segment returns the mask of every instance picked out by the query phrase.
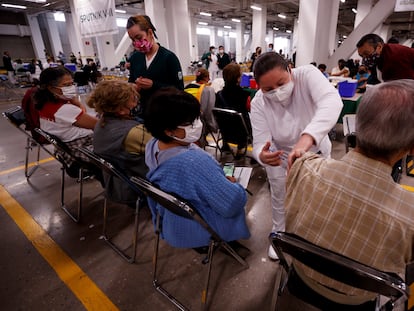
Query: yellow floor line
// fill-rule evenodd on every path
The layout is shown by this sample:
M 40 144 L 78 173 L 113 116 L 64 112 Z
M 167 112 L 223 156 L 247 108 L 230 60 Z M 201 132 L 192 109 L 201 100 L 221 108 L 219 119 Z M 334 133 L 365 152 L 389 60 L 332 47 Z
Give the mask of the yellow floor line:
M 82 270 L 51 238 L 21 205 L 7 192 L 3 186 L 0 186 L 0 200 L 1 204 L 5 210 L 14 221 L 29 240 L 43 257 L 55 271 L 59 277 L 69 288 L 81 302 L 87 310 L 93 311 L 112 310 L 119 310 L 112 302 L 97 286 Z
M 414 187 L 412 186 L 404 185 L 400 185 L 407 190 L 414 192 Z
M 11 169 L 3 171 L 0 172 L 0 176 L 2 175 L 6 175 L 13 172 L 24 169 L 25 167 L 25 165 L 20 165 L 22 166 L 15 167 Z M 40 164 L 49 162 L 56 159 L 52 157 L 48 157 L 50 158 L 43 159 L 39 161 L 39 165 Z M 32 166 L 36 165 L 36 162 L 33 162 L 28 164 L 28 167 L 32 167 Z

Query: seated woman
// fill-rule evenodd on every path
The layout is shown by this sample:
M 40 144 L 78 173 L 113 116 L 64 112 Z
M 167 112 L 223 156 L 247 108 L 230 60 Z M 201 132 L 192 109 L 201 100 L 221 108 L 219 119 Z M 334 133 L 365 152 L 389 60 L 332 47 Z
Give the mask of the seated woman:
M 173 193 L 189 201 L 192 205 L 225 241 L 249 238 L 250 234 L 246 224 L 244 207 L 246 203 L 246 193 L 242 186 L 236 182 L 232 176 L 227 180 L 221 167 L 212 156 L 194 144 L 200 137 L 202 130 L 202 123 L 200 119 L 200 107 L 195 97 L 183 91 L 173 88 L 165 88 L 157 91 L 151 99 L 145 114 L 145 125 L 154 137 L 146 146 L 146 162 L 150 170 L 147 176 L 149 180 L 165 191 Z M 206 230 L 193 221 L 175 215 L 149 199 L 149 203 L 153 216 L 159 211 L 161 217 L 163 232 L 162 238 L 175 247 L 194 248 L 209 245 L 210 235 Z
M 76 93 L 76 87 L 74 86 L 71 72 L 67 69 L 63 67 L 49 67 L 40 74 L 39 90 L 34 95 L 35 107 L 39 112 L 40 124 L 40 128 L 50 134 L 55 136 L 65 143 L 72 151 L 73 155 L 86 161 L 88 160 L 82 153 L 78 151 L 78 147 L 84 147 L 92 149 L 92 141 L 93 129 L 98 119 L 86 113 L 86 109 L 77 98 Z M 68 169 L 68 174 L 72 176 L 77 170 L 72 165 L 76 162 L 74 158 L 65 153 L 61 155 L 65 162 Z
M 250 119 L 248 111 L 248 108 L 250 104 L 250 94 L 246 91 L 241 88 L 240 84 L 241 74 L 241 70 L 239 65 L 235 63 L 230 63 L 224 67 L 223 72 L 223 76 L 225 84 L 223 90 L 218 92 L 216 96 L 216 101 L 215 106 L 219 108 L 229 109 L 234 110 L 242 114 L 248 130 L 251 136 L 252 131 Z M 237 156 L 243 155 L 242 149 L 246 148 L 246 140 L 242 140 L 244 141 L 239 142 L 238 147 Z M 226 141 L 223 140 L 223 150 L 229 150 L 230 148 Z
M 139 96 L 134 85 L 124 81 L 113 80 L 100 82 L 89 98 L 87 103 L 89 107 L 94 108 L 96 112 L 100 115 L 100 119 L 95 126 L 93 140 L 94 152 L 108 161 L 128 176 L 139 176 L 145 178 L 148 171 L 145 161 L 144 155 L 146 143 L 153 137 L 145 130 L 144 125 L 135 118 L 134 112 L 137 111 L 137 104 Z M 113 200 L 133 202 L 136 198 L 136 194 L 131 192 L 129 186 L 121 182 L 116 186 L 114 182 L 108 192 Z

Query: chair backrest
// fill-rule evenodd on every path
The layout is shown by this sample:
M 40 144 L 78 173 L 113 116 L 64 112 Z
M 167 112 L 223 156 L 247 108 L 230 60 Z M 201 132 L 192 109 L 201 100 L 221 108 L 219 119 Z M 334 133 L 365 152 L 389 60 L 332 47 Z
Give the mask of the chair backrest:
M 246 142 L 251 141 L 250 133 L 243 117 L 242 113 L 235 111 L 236 110 L 224 109 L 215 107 L 212 110 L 222 136 L 224 140 L 228 142 L 237 144 L 241 142 Z
M 387 273 L 368 266 L 342 255 L 316 245 L 294 234 L 283 232 L 271 233 L 269 239 L 271 243 L 278 255 L 284 268 L 288 271 L 289 269 L 284 253 L 286 253 L 307 266 L 328 277 L 348 285 L 354 287 L 376 293 L 390 298 L 394 301 L 401 297 L 405 299 L 409 296 L 409 292 L 403 280 L 395 274 Z
M 110 162 L 102 158 L 98 155 L 92 151 L 83 147 L 78 150 L 83 154 L 89 159 L 91 163 L 98 167 L 104 172 L 110 176 L 113 176 L 119 179 L 124 183 L 136 193 L 138 194 L 142 194 L 141 190 L 131 181 L 129 177 L 118 169 Z M 112 199 L 118 201 L 123 201 L 119 198 L 116 198 L 109 193 L 107 194 Z M 109 192 L 111 192 L 111 189 L 105 189 Z
M 139 177 L 131 177 L 131 181 L 146 195 L 166 209 L 175 214 L 182 217 L 193 220 L 197 222 L 210 233 L 211 237 L 216 241 L 220 241 L 222 240 L 219 236 L 214 230 L 190 204 L 184 200 L 173 194 L 164 191 L 157 187 L 147 180 Z

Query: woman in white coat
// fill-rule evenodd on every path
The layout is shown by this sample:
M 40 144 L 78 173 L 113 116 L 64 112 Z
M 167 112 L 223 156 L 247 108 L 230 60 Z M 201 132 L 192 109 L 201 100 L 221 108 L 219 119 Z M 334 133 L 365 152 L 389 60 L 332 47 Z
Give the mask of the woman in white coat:
M 270 52 L 261 55 L 255 62 L 254 75 L 260 87 L 251 104 L 251 119 L 253 134 L 253 153 L 258 162 L 265 167 L 270 185 L 273 227 L 272 232 L 285 231 L 285 212 L 284 208 L 285 182 L 287 171 L 295 159 L 299 157 L 309 150 L 319 153 L 325 157 L 330 157 L 331 149 L 331 143 L 327 134 L 334 126 L 342 108 L 342 102 L 338 92 L 321 73 L 315 66 L 309 65 L 290 70 L 287 63 L 279 54 Z M 270 247 L 268 254 L 271 259 L 278 259 L 272 247 Z

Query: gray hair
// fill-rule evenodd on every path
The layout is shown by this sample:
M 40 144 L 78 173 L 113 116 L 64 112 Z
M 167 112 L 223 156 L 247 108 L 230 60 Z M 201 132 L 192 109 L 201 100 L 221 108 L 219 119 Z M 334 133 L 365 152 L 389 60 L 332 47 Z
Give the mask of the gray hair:
M 363 97 L 357 110 L 356 121 L 356 126 L 357 146 L 364 154 L 370 157 L 376 157 L 389 158 L 401 152 L 406 152 L 414 147 L 414 80 L 403 79 L 383 83 L 369 88 Z

